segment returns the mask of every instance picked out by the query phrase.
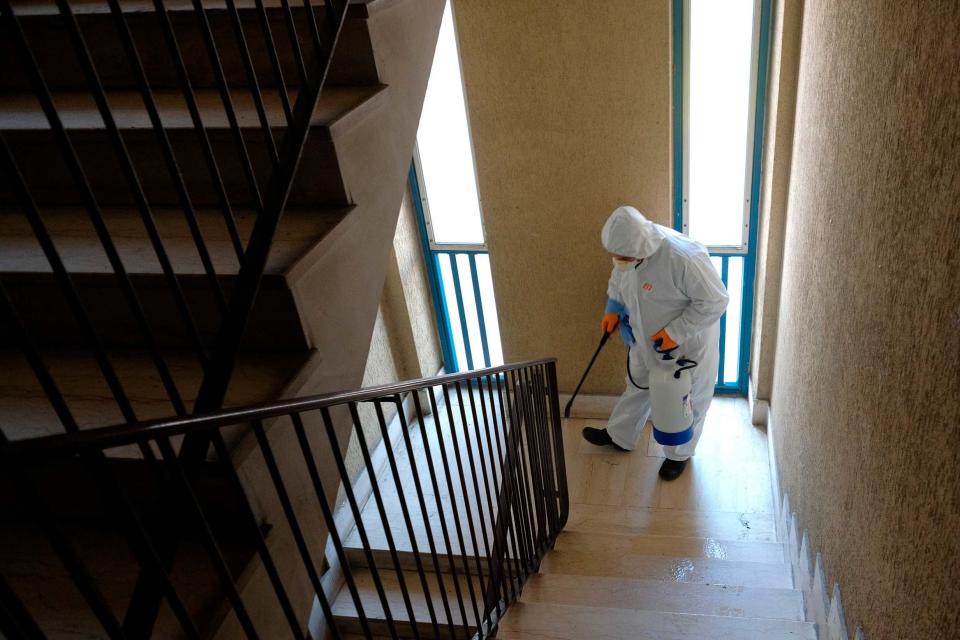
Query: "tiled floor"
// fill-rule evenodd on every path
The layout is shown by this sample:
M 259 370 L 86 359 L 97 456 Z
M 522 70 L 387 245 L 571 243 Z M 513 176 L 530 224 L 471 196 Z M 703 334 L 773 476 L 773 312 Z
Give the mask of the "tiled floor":
M 716 398 L 712 403 L 697 451 L 680 478 L 672 482 L 660 482 L 657 472 L 664 458 L 662 447 L 653 440 L 649 426 L 644 430 L 637 450 L 626 453 L 607 447 L 596 447 L 583 440 L 580 433 L 584 426 L 605 426 L 602 421 L 573 419 L 564 420 L 566 460 L 572 505 L 599 505 L 632 509 L 672 509 L 688 511 L 719 511 L 758 514 L 772 514 L 774 509 L 765 432 L 750 424 L 747 401 L 739 398 Z
M 567 470 L 571 499 L 570 517 L 555 546 L 501 622 L 499 636 L 506 640 L 603 638 L 628 640 L 795 640 L 816 638 L 815 626 L 803 620 L 803 595 L 794 589 L 790 565 L 786 563 L 782 544 L 776 541 L 773 498 L 765 433 L 750 424 L 746 400 L 717 398 L 711 407 L 697 453 L 678 480 L 666 483 L 657 477 L 664 453 L 645 429 L 636 451 L 624 452 L 608 447 L 598 448 L 583 441 L 580 432 L 584 426 L 603 426 L 603 421 L 570 419 L 563 422 Z

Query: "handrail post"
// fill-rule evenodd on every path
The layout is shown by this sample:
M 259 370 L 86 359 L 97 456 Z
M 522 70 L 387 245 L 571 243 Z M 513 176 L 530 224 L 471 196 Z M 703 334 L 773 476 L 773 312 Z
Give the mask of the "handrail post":
M 555 461 L 554 466 L 557 472 L 556 476 L 558 483 L 557 490 L 560 507 L 558 529 L 555 535 L 566 526 L 569 515 L 569 492 L 567 482 L 562 424 L 559 401 L 559 390 L 557 376 L 556 362 L 547 363 L 548 398 L 550 410 L 550 427 L 552 431 Z

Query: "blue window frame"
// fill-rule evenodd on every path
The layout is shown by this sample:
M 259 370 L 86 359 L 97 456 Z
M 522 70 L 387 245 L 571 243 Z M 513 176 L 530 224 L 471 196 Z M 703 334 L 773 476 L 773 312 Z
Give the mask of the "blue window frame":
M 408 180 L 415 208 L 418 227 L 432 293 L 445 369 L 452 372 L 502 365 L 503 361 L 489 259 L 485 244 L 467 245 L 438 244 L 433 241 L 428 230 L 429 218 L 427 198 L 416 157 L 409 168 Z
M 756 21 L 752 65 L 752 89 L 751 122 L 748 130 L 750 150 L 747 167 L 749 178 L 745 188 L 748 208 L 745 216 L 743 245 L 739 247 L 710 247 L 712 259 L 731 297 L 730 305 L 721 319 L 720 364 L 715 390 L 720 394 L 747 394 L 756 260 L 757 227 L 760 191 L 770 26 L 770 0 L 755 0 Z M 685 151 L 688 141 L 688 93 L 685 89 L 688 81 L 689 65 L 686 55 L 689 45 L 689 26 L 684 20 L 689 14 L 690 0 L 673 0 L 673 110 L 674 228 L 685 233 L 689 227 L 687 200 L 686 196 L 688 175 Z

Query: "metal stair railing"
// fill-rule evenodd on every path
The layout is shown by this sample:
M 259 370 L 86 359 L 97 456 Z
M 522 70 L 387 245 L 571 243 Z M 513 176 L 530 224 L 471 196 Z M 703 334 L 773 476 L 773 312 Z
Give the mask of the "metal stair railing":
M 567 518 L 569 509 L 555 359 L 545 359 L 329 395 L 283 401 L 202 415 L 100 428 L 12 442 L 0 448 L 0 467 L 15 479 L 24 509 L 47 536 L 62 566 L 108 637 L 131 637 L 118 614 L 125 597 L 106 593 L 71 537 L 71 522 L 35 488 L 45 466 L 67 459 L 82 460 L 113 524 L 139 569 L 155 578 L 178 627 L 163 633 L 195 638 L 210 624 L 189 607 L 189 588 L 163 563 L 154 540 L 144 525 L 158 508 L 182 537 L 198 541 L 224 595 L 225 619 L 232 616 L 244 638 L 277 637 L 280 620 L 293 638 L 302 639 L 314 595 L 328 637 L 340 638 L 349 633 L 395 637 L 488 638 L 554 543 Z M 215 461 L 240 507 L 226 526 L 216 503 L 205 496 L 171 442 L 179 437 L 201 437 L 214 443 Z M 104 451 L 132 444 L 157 451 L 157 503 L 138 501 L 134 488 L 122 485 Z M 44 620 L 32 611 L 33 602 L 20 596 L 15 578 L 0 575 L 0 631 L 11 637 L 43 637 Z M 240 540 L 249 545 L 266 574 L 270 597 L 261 594 L 254 608 L 224 550 Z M 361 598 L 355 565 L 347 548 L 353 532 L 376 590 L 377 607 Z M 253 428 L 255 447 L 245 456 L 230 455 L 218 434 L 238 426 Z M 354 615 L 335 615 L 329 571 L 340 572 Z M 370 496 L 358 494 L 346 450 L 352 436 L 360 455 L 360 469 L 370 480 Z M 334 469 L 319 466 L 317 452 L 333 452 Z M 374 464 L 373 443 L 386 451 L 382 469 Z M 332 548 L 339 570 L 324 563 L 324 547 Z M 400 435 L 390 433 L 387 412 L 395 412 Z M 336 516 L 347 510 L 355 533 Z M 426 601 L 426 610 L 413 604 L 413 592 Z M 278 556 L 277 548 L 293 548 L 295 556 Z M 400 590 L 400 600 L 387 597 L 392 584 Z M 310 599 L 292 597 L 306 584 Z
M 207 58 L 245 180 L 247 193 L 232 193 L 225 185 L 221 167 L 201 115 L 188 68 L 197 61 L 185 59 L 164 0 L 153 0 L 152 13 L 161 42 L 137 42 L 121 0 L 105 0 L 114 26 L 117 55 L 129 64 L 132 87 L 143 104 L 171 190 L 186 223 L 220 317 L 215 341 L 211 348 L 202 341 L 197 323 L 158 227 L 156 215 L 111 104 L 77 15 L 71 0 L 55 0 L 71 52 L 87 83 L 85 90 L 103 124 L 103 145 L 111 148 L 138 217 L 157 260 L 186 339 L 204 374 L 194 405 L 189 407 L 166 358 L 106 220 L 100 196 L 89 178 L 102 168 L 84 165 L 71 132 L 34 53 L 51 42 L 30 42 L 19 13 L 27 9 L 8 0 L 0 0 L 0 33 L 11 40 L 16 59 L 4 61 L 7 73 L 20 72 L 28 79 L 32 94 L 45 118 L 59 155 L 50 161 L 66 165 L 80 205 L 85 210 L 139 333 L 140 345 L 149 358 L 170 403 L 170 415 L 182 416 L 219 409 L 223 404 L 243 335 L 254 305 L 276 231 L 280 225 L 350 0 L 324 0 L 322 10 L 306 0 L 297 16 L 286 0 L 280 3 L 297 73 L 284 76 L 263 0 L 255 0 L 260 33 L 254 34 L 265 42 L 276 91 L 283 108 L 285 134 L 278 142 L 267 118 L 264 95 L 235 0 L 225 0 L 234 40 L 216 42 L 202 0 L 193 0 L 193 10 L 206 50 L 189 54 Z M 177 80 L 177 88 L 191 122 L 239 269 L 236 285 L 227 297 L 198 223 L 197 209 L 154 94 L 158 87 L 152 83 L 141 58 L 145 51 L 152 56 L 168 56 Z M 0 135 L 0 171 L 10 193 L 26 219 L 83 339 L 82 348 L 91 355 L 125 421 L 132 424 L 139 420 L 122 377 L 104 344 L 102 329 L 94 324 L 29 181 L 15 147 Z M 29 363 L 65 432 L 77 431 L 77 424 L 40 345 L 22 320 L 15 303 L 0 280 L 0 319 Z M 232 96 L 243 93 L 251 95 L 269 158 L 269 175 L 256 176 Z M 228 83 L 221 62 L 223 51 L 239 51 L 248 84 L 239 88 Z M 247 246 L 243 246 L 234 213 L 237 201 L 250 201 L 256 218 Z M 189 440 L 182 454 L 200 459 L 210 444 Z M 296 89 L 296 101 L 290 106 L 290 88 Z

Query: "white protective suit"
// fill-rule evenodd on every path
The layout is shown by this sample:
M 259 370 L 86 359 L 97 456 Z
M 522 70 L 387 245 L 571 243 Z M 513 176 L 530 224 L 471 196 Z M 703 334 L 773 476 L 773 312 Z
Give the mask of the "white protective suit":
M 685 461 L 694 453 L 713 394 L 719 363 L 719 320 L 728 303 L 728 295 L 705 247 L 685 236 L 648 220 L 635 207 L 623 206 L 614 211 L 603 227 L 601 235 L 602 244 L 610 253 L 643 259 L 642 263 L 625 271 L 613 268 L 608 285 L 608 299 L 625 307 L 636 342 L 631 349 L 629 360 L 633 379 L 638 386 L 648 387 L 648 367 L 657 365 L 658 357 L 649 338 L 664 328 L 679 346 L 671 355 L 698 361 L 698 366 L 693 369 L 691 402 L 694 415 L 694 436 L 687 444 L 664 447 L 668 459 Z M 607 429 L 613 441 L 624 449 L 634 449 L 650 413 L 649 392 L 635 387 L 627 376 L 627 385 L 612 414 Z

